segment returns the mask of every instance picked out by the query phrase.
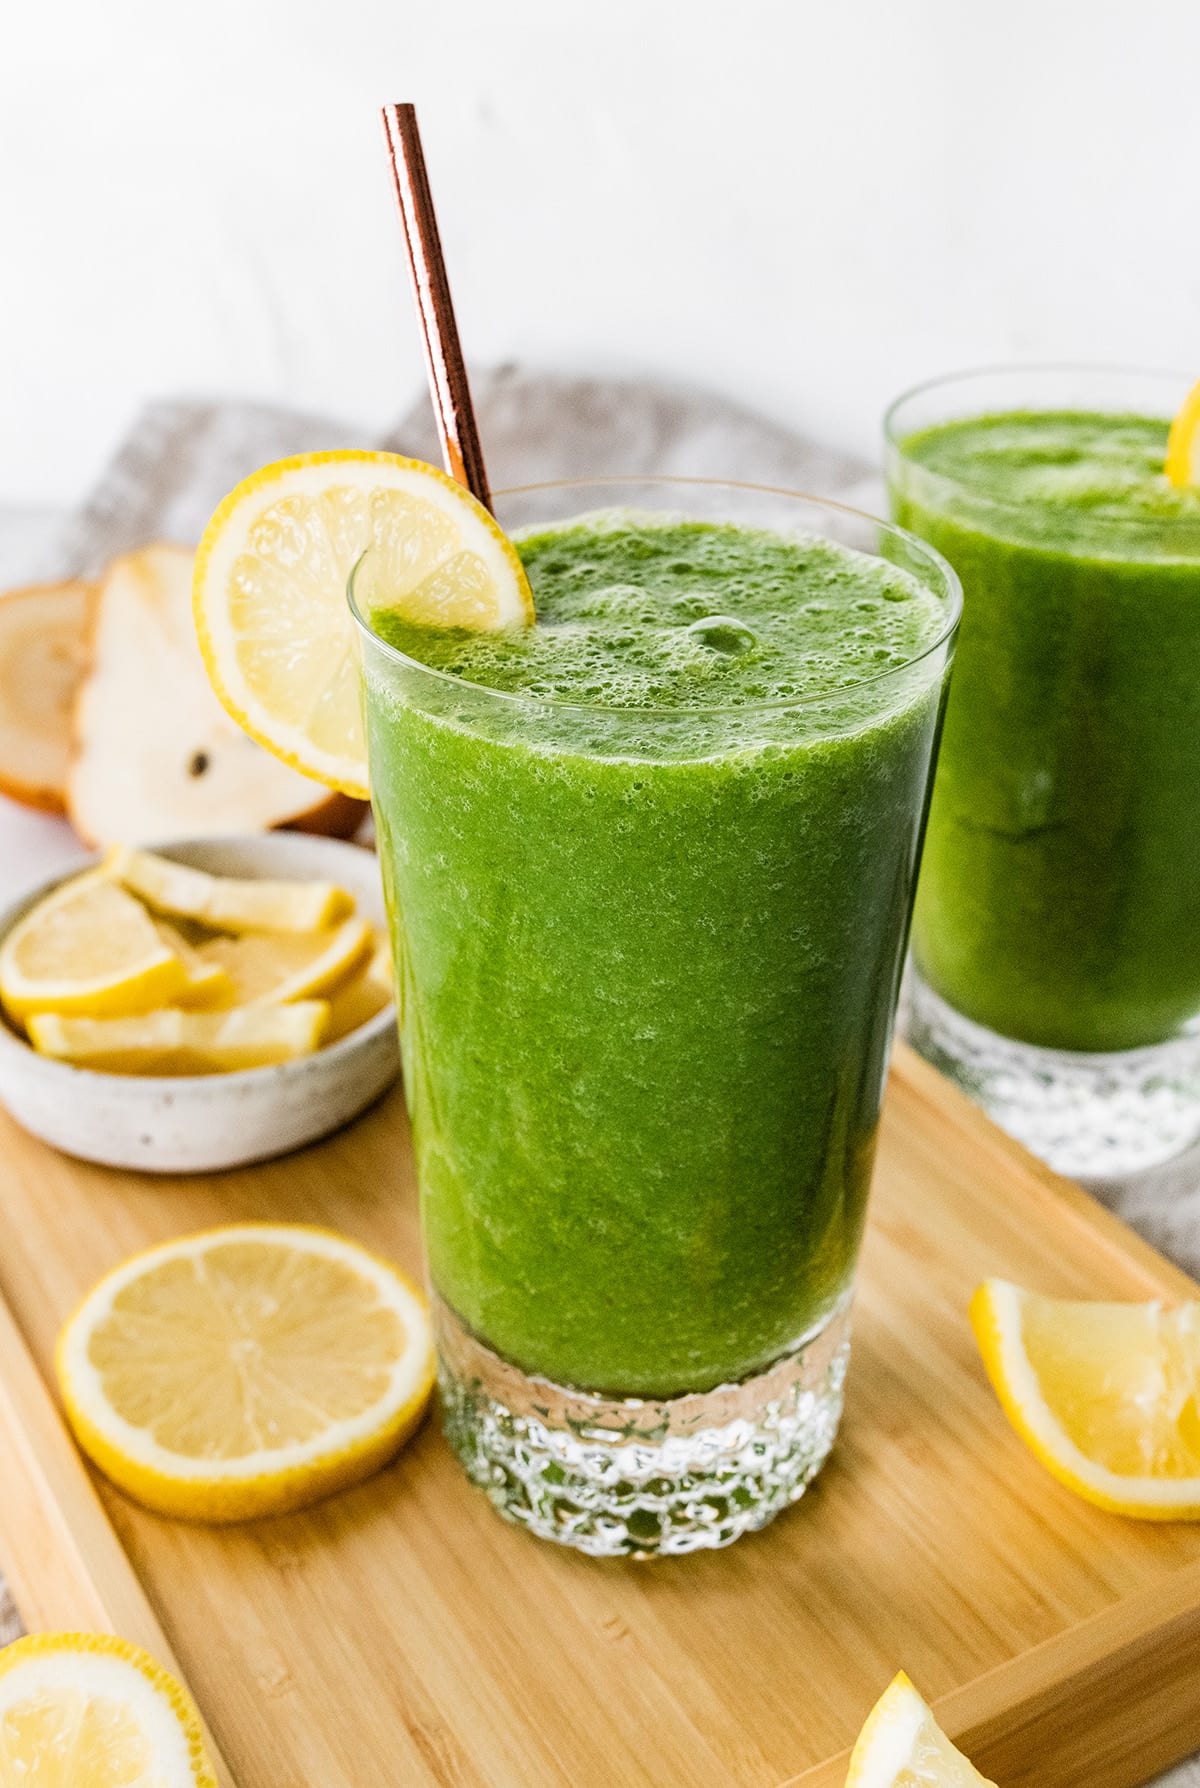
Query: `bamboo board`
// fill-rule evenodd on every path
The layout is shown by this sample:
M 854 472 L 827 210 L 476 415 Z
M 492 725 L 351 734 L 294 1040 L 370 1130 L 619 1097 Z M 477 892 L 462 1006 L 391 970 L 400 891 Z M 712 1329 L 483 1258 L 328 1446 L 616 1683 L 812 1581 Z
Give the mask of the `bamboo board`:
M 1051 1481 L 1010 1432 L 981 1374 L 963 1311 L 977 1279 L 996 1271 L 1053 1293 L 1136 1298 L 1194 1296 L 1195 1286 L 1084 1195 L 1033 1162 L 925 1065 L 899 1050 L 889 1092 L 859 1301 L 845 1425 L 832 1462 L 799 1507 L 727 1551 L 649 1564 L 590 1561 L 506 1527 L 460 1475 L 432 1420 L 392 1469 L 308 1514 L 218 1533 L 144 1514 L 81 1466 L 55 1415 L 48 1368 L 57 1325 L 98 1274 L 138 1247 L 223 1220 L 289 1217 L 336 1225 L 414 1268 L 419 1255 L 411 1160 L 398 1093 L 333 1140 L 280 1162 L 210 1178 L 156 1180 L 74 1164 L 0 1120 L 0 1378 L 0 1556 L 28 1625 L 112 1627 L 178 1661 L 206 1715 L 230 1782 L 241 1788 L 683 1788 L 841 1788 L 851 1738 L 886 1681 L 903 1665 L 977 1764 L 1006 1788 L 1131 1788 L 1200 1744 L 1200 1525 L 1140 1525 L 1093 1510 Z

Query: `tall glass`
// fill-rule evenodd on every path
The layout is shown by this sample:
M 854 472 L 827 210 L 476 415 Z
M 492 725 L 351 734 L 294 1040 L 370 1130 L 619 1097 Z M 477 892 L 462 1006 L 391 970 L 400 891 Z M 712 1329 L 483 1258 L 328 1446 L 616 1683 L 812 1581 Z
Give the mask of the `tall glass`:
M 941 604 L 940 636 L 917 657 L 823 699 L 718 710 L 609 708 L 502 694 L 409 660 L 372 631 L 371 613 L 390 604 L 382 560 L 364 556 L 350 594 L 362 631 L 373 802 L 397 964 L 403 1050 L 437 1327 L 445 1428 L 469 1475 L 505 1514 L 544 1536 L 595 1554 L 678 1552 L 727 1543 L 797 1498 L 828 1455 L 839 1419 L 849 1344 L 849 1309 L 933 757 L 959 602 L 954 573 L 922 543 L 869 517 L 787 493 L 677 480 L 615 480 L 500 493 L 496 516 L 511 534 L 617 508 L 827 537 L 914 573 Z
M 943 379 L 901 397 L 886 418 L 893 517 L 936 546 L 956 568 L 965 588 L 965 613 L 916 909 L 910 1035 L 928 1057 L 958 1080 L 1004 1125 L 1060 1170 L 1084 1178 L 1127 1172 L 1171 1156 L 1200 1131 L 1200 516 L 1170 512 L 1170 491 L 1153 474 L 1188 380 L 1167 374 L 1057 367 L 1001 369 Z M 968 459 L 957 477 L 926 464 L 938 430 L 966 419 L 1013 418 L 1046 431 L 1041 455 L 1052 478 L 1085 492 L 1068 503 L 997 501 Z M 1086 505 L 1086 492 L 1106 470 L 1064 443 L 1061 418 L 1097 417 L 1100 442 L 1138 417 L 1162 419 L 1146 461 L 1152 506 Z

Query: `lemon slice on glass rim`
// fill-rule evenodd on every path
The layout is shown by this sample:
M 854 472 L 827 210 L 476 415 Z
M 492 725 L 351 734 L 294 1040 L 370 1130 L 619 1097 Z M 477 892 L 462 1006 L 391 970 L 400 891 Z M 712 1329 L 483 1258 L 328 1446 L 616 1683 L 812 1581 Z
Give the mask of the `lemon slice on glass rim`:
M 1120 1303 L 1063 1300 L 1037 1295 L 1005 1281 L 991 1278 L 977 1289 L 969 1311 L 985 1367 L 1013 1427 L 1044 1466 L 1063 1484 L 1097 1506 L 1120 1514 L 1155 1520 L 1200 1519 L 1200 1302 L 1186 1302 L 1170 1309 L 1160 1302 Z
M 534 611 L 527 578 L 516 550 L 486 508 L 446 474 L 420 461 L 382 452 L 336 451 L 295 456 L 264 467 L 237 486 L 222 502 L 208 524 L 197 554 L 193 586 L 196 626 L 208 675 L 221 702 L 246 732 L 291 766 L 350 795 L 366 797 L 368 785 L 356 625 L 346 602 L 349 576 L 364 552 L 371 550 L 375 584 L 406 619 L 432 627 L 489 631 L 532 622 Z
M 1187 394 L 1171 425 L 1164 469 L 1168 481 L 1177 488 L 1200 487 L 1200 381 L 1197 381 Z

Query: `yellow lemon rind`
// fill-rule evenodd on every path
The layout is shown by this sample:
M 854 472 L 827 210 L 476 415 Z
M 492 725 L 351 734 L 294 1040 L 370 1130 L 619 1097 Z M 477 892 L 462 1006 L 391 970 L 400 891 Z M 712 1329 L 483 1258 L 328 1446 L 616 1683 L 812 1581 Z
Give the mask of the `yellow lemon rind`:
M 101 985 L 45 983 L 42 993 L 4 991 L 3 1000 L 5 1010 L 22 1022 L 39 1015 L 106 1018 L 145 1016 L 189 992 L 189 976 L 179 959 L 172 956 L 122 980 Z

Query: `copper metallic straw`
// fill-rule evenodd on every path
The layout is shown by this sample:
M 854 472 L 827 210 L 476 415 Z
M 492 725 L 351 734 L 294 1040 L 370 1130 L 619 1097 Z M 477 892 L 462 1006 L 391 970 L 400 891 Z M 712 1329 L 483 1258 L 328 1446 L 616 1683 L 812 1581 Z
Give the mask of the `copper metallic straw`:
M 438 424 L 446 471 L 491 510 L 491 496 L 454 311 L 414 108 L 410 103 L 384 106 L 382 115 L 397 198 L 403 223 L 415 298 L 423 330 L 430 389 Z

